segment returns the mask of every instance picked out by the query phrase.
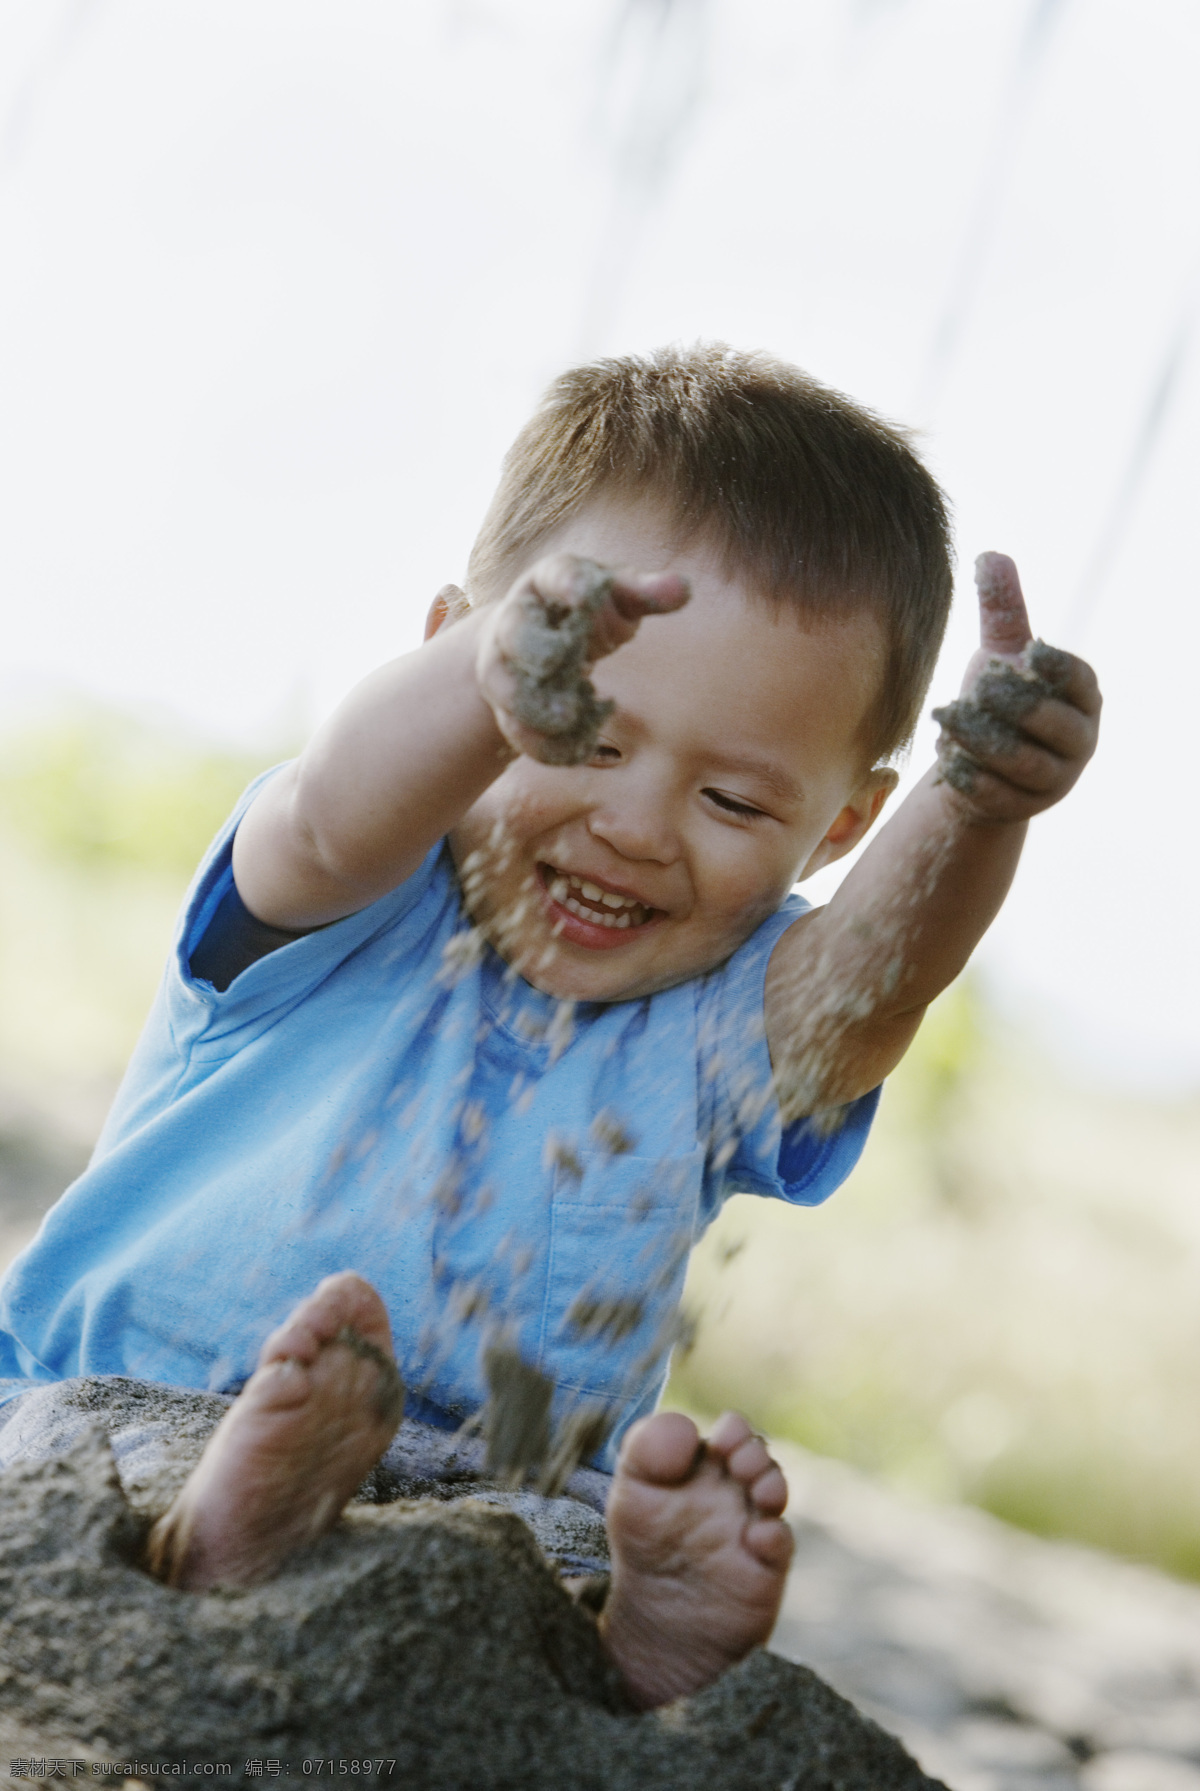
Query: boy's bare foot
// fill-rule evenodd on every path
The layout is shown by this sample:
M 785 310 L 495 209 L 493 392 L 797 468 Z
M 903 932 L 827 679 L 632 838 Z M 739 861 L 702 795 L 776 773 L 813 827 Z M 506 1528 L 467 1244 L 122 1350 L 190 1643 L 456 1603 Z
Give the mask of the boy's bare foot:
M 781 1516 L 788 1495 L 784 1476 L 743 1417 L 727 1411 L 704 1443 L 690 1420 L 676 1413 L 659 1413 L 632 1426 L 622 1446 L 606 1514 L 613 1559 L 611 1588 L 600 1621 L 603 1642 L 635 1702 L 645 1709 L 700 1689 L 769 1637 L 777 1615 L 794 1544 Z
M 264 1343 L 256 1371 L 210 1439 L 202 1457 L 173 1504 L 149 1533 L 146 1561 L 152 1573 L 176 1587 L 202 1591 L 217 1584 L 244 1586 L 269 1578 L 289 1554 L 327 1531 L 394 1435 L 403 1411 L 403 1387 L 394 1364 L 389 1322 L 380 1296 L 357 1274 L 345 1272 L 327 1278 Z

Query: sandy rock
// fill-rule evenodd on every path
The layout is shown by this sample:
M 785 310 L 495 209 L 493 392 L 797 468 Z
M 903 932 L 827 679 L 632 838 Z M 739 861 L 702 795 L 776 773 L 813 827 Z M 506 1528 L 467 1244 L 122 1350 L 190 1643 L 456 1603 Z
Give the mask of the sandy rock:
M 654 1713 L 634 1713 L 602 1654 L 594 1622 L 564 1591 L 518 1516 L 471 1501 L 357 1505 L 333 1534 L 293 1559 L 275 1580 L 254 1589 L 196 1595 L 164 1588 L 136 1565 L 148 1521 L 125 1497 L 103 1428 L 86 1431 L 68 1456 L 13 1466 L 0 1481 L 0 1719 L 13 1731 L 16 1751 L 106 1760 L 231 1762 L 231 1784 L 250 1783 L 254 1760 L 276 1759 L 294 1779 L 315 1759 L 393 1759 L 392 1783 L 422 1787 L 639 1790 L 703 1783 L 713 1791 L 869 1791 L 932 1791 L 929 1781 L 896 1743 L 805 1669 L 759 1651 L 704 1692 Z

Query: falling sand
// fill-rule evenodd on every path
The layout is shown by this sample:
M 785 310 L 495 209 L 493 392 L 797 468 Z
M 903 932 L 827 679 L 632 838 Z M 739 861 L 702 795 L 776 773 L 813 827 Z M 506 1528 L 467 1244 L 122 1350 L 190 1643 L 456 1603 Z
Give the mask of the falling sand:
M 329 1535 L 291 1556 L 275 1579 L 252 1588 L 195 1593 L 165 1587 L 140 1565 L 148 1529 L 177 1492 L 230 1401 L 224 1397 L 130 1383 L 75 1382 L 76 1424 L 49 1459 L 17 1461 L 0 1487 L 0 1741 L 10 1740 L 10 1755 L 141 1763 L 145 1779 L 176 1762 L 229 1764 L 228 1783 L 248 1783 L 254 1762 L 279 1762 L 281 1776 L 320 1776 L 315 1762 L 385 1762 L 371 1771 L 405 1787 L 638 1790 L 705 1784 L 709 1791 L 918 1791 L 934 1785 L 899 1745 L 806 1669 L 758 1649 L 701 1692 L 653 1712 L 633 1709 L 601 1648 L 594 1612 L 604 1593 L 600 1577 L 574 1598 L 562 1583 L 604 1566 L 604 1527 L 585 1485 L 611 1415 L 602 1407 L 578 1406 L 552 1424 L 550 1384 L 508 1345 L 500 1312 L 486 1355 L 490 1397 L 451 1477 L 395 1468 L 395 1444 Z M 807 1025 L 775 1082 L 784 1117 L 816 1111 L 848 1019 L 861 1018 L 904 979 L 914 898 L 938 878 L 948 845 L 942 839 L 919 850 L 902 888 L 833 939 L 792 995 Z M 602 717 L 569 628 L 527 677 L 528 714 L 540 725 L 565 686 L 575 694 L 557 714 L 562 763 L 574 762 Z M 581 1288 L 570 1322 L 599 1349 L 616 1345 L 642 1322 L 641 1304 Z M 606 1112 L 596 1119 L 590 1147 L 620 1157 L 634 1144 L 620 1115 Z M 170 1444 L 139 1459 L 120 1444 L 135 1419 Z M 750 1123 L 772 1091 L 745 1087 L 739 1123 Z M 679 1334 L 674 1311 L 650 1352 L 656 1360 Z
M 148 1528 L 173 1499 L 229 1400 L 167 1389 L 81 1383 L 79 1423 L 67 1448 L 8 1469 L 0 1493 L 0 1738 L 17 1754 L 143 1764 L 142 1778 L 176 1762 L 229 1764 L 224 1782 L 246 1783 L 267 1760 L 292 1778 L 364 1769 L 404 1787 L 637 1790 L 705 1784 L 709 1791 L 917 1791 L 934 1785 L 898 1744 L 807 1670 L 759 1649 L 699 1693 L 653 1712 L 634 1710 L 601 1649 L 594 1611 L 604 1595 L 602 1578 L 572 1598 L 561 1579 L 603 1565 L 606 1544 L 598 1511 L 578 1492 L 610 1418 L 603 1408 L 578 1407 L 553 1429 L 550 1384 L 509 1348 L 501 1325 L 486 1353 L 490 1396 L 460 1473 L 430 1477 L 390 1468 L 391 1450 L 330 1534 L 292 1556 L 272 1581 L 247 1589 L 189 1593 L 164 1586 L 141 1567 Z M 914 903 L 939 877 L 949 846 L 941 839 L 922 847 L 899 890 L 835 935 L 791 995 L 807 1023 L 775 1078 L 782 1114 L 836 1126 L 840 1113 L 820 1113 L 842 1034 L 905 980 Z M 544 736 L 548 763 L 586 762 L 608 710 L 585 676 L 592 618 L 612 586 L 599 567 L 585 565 L 576 607 L 529 603 L 512 656 L 518 719 Z M 1020 719 L 1055 686 L 1056 668 L 1039 642 L 1021 667 L 989 667 L 971 697 L 940 713 L 960 743 L 942 757 L 947 782 L 974 775 L 969 748 L 1016 740 Z M 600 1349 L 617 1343 L 642 1322 L 641 1304 L 581 1291 L 570 1321 Z M 131 1401 L 171 1444 L 148 1467 L 112 1453 Z M 601 1115 L 592 1144 L 614 1157 L 632 1148 L 620 1115 Z M 478 853 L 462 867 L 467 906 L 486 869 Z M 482 933 L 471 928 L 448 976 L 482 951 Z M 742 1124 L 760 1112 L 772 1090 L 744 1089 Z M 673 1328 L 654 1339 L 656 1357 L 677 1335 Z M 506 916 L 491 928 L 503 954 Z

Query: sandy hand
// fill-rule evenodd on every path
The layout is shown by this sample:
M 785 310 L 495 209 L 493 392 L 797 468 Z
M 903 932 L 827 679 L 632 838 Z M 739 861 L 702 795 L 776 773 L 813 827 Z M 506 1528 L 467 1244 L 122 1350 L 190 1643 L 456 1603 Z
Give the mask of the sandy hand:
M 631 640 L 644 616 L 673 612 L 688 601 L 688 583 L 676 574 L 619 574 L 578 556 L 562 554 L 542 560 L 514 586 L 495 609 L 480 646 L 477 677 L 506 740 L 515 749 L 547 763 L 565 765 L 585 763 L 595 750 L 597 735 L 613 705 L 599 700 L 587 675 L 595 661 Z
M 965 803 L 973 819 L 1022 822 L 1060 800 L 1076 781 L 1096 747 L 1101 698 L 1094 672 L 1082 659 L 1033 638 L 1015 563 L 1005 555 L 987 552 L 976 560 L 982 644 L 968 665 L 960 698 L 932 713 L 943 729 L 937 747 L 941 778 Z
M 149 1534 L 146 1563 L 152 1573 L 179 1589 L 204 1590 L 215 1585 L 246 1586 L 271 1577 L 288 1555 L 333 1527 L 343 1508 L 395 1434 L 403 1411 L 403 1387 L 393 1359 L 389 1321 L 379 1295 L 355 1273 L 346 1272 L 326 1278 L 263 1345 L 256 1372 L 221 1422 L 180 1494 Z
M 783 1474 L 743 1417 L 729 1411 L 718 1420 L 705 1443 L 690 1420 L 678 1413 L 659 1413 L 632 1426 L 623 1444 L 606 1512 L 613 1562 L 611 1589 L 601 1619 L 601 1638 L 635 1703 L 646 1709 L 700 1689 L 768 1638 L 777 1616 L 794 1542 L 781 1516 L 788 1494 Z

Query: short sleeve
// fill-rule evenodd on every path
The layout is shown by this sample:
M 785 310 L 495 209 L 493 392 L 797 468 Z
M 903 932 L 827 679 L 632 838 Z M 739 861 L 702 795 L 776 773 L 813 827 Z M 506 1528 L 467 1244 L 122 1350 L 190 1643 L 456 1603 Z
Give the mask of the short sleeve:
M 443 846 L 434 846 L 414 873 L 402 884 L 362 910 L 329 925 L 301 935 L 252 963 L 223 990 L 193 973 L 189 963 L 233 884 L 232 845 L 240 820 L 262 787 L 282 767 L 277 767 L 255 780 L 246 790 L 203 861 L 187 897 L 178 922 L 166 974 L 166 992 L 173 1027 L 214 1042 L 239 1034 L 240 1042 L 266 1024 L 275 1024 L 289 1009 L 305 999 L 350 956 L 384 932 L 395 932 L 398 957 L 407 945 L 404 923 L 434 895 L 426 923 L 440 919 L 449 891 L 449 876 L 438 874 Z
M 771 954 L 785 931 L 810 907 L 802 897 L 792 894 L 731 959 L 701 984 L 699 1022 L 701 1115 L 710 1146 L 705 1191 L 706 1218 L 712 1218 L 729 1195 L 740 1192 L 760 1194 L 804 1206 L 816 1206 L 828 1198 L 848 1176 L 861 1155 L 881 1096 L 878 1087 L 834 1113 L 783 1125 L 775 1096 L 764 1018 L 765 977 Z

